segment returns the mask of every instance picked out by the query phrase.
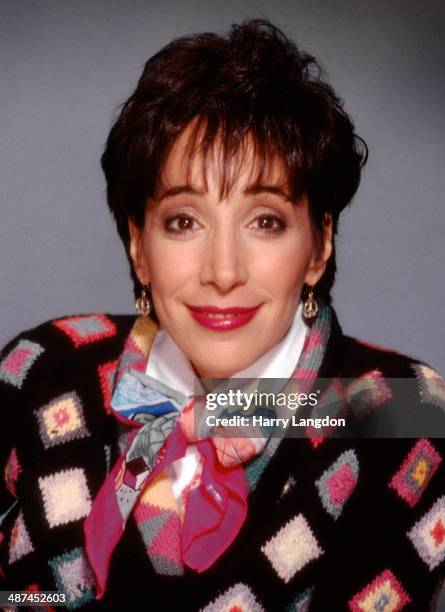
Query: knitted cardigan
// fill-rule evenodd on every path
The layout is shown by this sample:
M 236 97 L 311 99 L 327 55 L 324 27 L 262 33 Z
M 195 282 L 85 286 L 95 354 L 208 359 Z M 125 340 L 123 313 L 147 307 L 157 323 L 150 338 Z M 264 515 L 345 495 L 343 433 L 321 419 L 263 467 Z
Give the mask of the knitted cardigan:
M 131 362 L 131 354 L 120 355 L 138 318 L 97 313 L 49 321 L 16 337 L 0 353 L 0 403 L 3 413 L 0 454 L 6 482 L 0 485 L 0 516 L 17 500 L 2 522 L 0 541 L 0 590 L 60 590 L 67 594 L 68 609 L 138 610 L 143 604 L 152 611 L 219 611 L 244 612 L 303 610 L 321 612 L 419 610 L 433 609 L 445 570 L 445 439 L 420 439 L 284 438 L 269 455 L 256 475 L 256 486 L 250 490 L 248 517 L 235 541 L 210 569 L 200 575 L 186 568 L 182 575 L 171 575 L 147 553 L 147 543 L 134 517 L 129 520 L 123 536 L 113 554 L 105 597 L 95 601 L 95 580 L 84 549 L 83 523 L 101 486 L 120 452 L 118 423 L 109 408 L 114 378 L 120 360 Z M 367 417 L 392 401 L 393 392 L 386 379 L 411 378 L 417 390 L 412 401 L 419 411 L 445 408 L 445 385 L 440 376 L 424 364 L 394 352 L 367 345 L 344 335 L 335 317 L 318 376 L 327 378 L 350 379 L 368 390 Z M 159 523 L 150 525 L 151 542 L 167 537 Z

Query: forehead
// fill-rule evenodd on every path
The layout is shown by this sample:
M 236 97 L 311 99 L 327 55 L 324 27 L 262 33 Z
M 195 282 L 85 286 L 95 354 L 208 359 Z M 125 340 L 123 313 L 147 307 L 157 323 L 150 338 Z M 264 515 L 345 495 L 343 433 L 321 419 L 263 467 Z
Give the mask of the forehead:
M 208 143 L 206 139 L 205 126 L 191 122 L 180 134 L 171 147 L 162 166 L 157 187 L 157 193 L 179 185 L 189 185 L 204 191 L 217 188 L 220 198 L 226 197 L 233 190 L 244 190 L 248 187 L 258 185 L 267 185 L 279 187 L 284 191 L 289 192 L 289 174 L 283 156 L 273 150 L 259 145 L 250 133 L 238 140 L 228 139 L 220 132 Z

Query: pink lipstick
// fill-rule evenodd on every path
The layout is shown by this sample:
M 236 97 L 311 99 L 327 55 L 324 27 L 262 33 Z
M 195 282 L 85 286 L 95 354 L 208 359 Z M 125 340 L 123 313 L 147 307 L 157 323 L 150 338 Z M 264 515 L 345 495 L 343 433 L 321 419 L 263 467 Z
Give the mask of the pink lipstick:
M 210 306 L 188 306 L 192 315 L 198 323 L 207 328 L 219 331 L 229 331 L 245 325 L 252 320 L 261 305 L 253 307 L 237 307 L 221 308 Z

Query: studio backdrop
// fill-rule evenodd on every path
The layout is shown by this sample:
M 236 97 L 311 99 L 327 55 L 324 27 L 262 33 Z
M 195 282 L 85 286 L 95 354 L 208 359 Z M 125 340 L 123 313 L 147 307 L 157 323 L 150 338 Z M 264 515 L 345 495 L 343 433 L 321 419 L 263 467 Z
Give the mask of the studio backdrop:
M 339 270 L 334 292 L 334 304 L 345 332 L 426 360 L 432 366 L 445 373 L 445 329 L 443 311 L 445 292 L 445 173 L 445 98 L 445 6 L 439 1 L 398 0 L 390 2 L 271 0 L 229 0 L 209 3 L 203 0 L 146 0 L 127 2 L 96 0 L 73 2 L 66 0 L 3 0 L 0 9 L 1 114 L 0 345 L 22 330 L 56 316 L 93 312 L 132 313 L 133 295 L 126 258 L 106 206 L 100 157 L 114 114 L 133 89 L 145 61 L 172 38 L 201 31 L 226 32 L 232 23 L 248 18 L 267 18 L 320 60 L 371 152 L 361 186 L 350 208 L 342 215 L 337 245 Z

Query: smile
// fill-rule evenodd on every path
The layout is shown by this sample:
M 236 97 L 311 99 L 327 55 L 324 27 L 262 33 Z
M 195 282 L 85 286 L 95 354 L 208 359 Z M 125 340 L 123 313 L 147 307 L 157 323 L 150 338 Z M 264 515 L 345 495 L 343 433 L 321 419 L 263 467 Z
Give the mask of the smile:
M 190 306 L 188 307 L 195 320 L 201 325 L 209 329 L 220 331 L 229 331 L 245 325 L 252 320 L 261 305 L 249 308 L 243 307 L 220 308 L 213 306 Z

